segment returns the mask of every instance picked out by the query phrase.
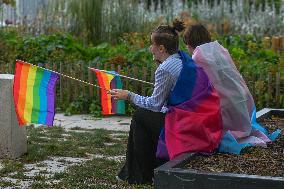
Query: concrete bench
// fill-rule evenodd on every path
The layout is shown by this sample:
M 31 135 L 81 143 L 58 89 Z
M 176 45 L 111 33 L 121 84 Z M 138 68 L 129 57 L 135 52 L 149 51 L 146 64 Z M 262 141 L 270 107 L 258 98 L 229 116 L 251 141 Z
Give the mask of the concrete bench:
M 16 115 L 14 106 L 13 93 L 13 83 L 14 75 L 8 74 L 0 74 L 0 159 L 5 157 L 10 158 L 16 158 L 27 152 L 27 142 L 26 127 L 20 127 L 18 123 Z

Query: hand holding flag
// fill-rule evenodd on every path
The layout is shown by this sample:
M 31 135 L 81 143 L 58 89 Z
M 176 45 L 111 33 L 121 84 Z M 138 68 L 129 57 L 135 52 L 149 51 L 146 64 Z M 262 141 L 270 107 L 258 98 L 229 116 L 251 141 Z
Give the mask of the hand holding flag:
M 113 89 L 117 89 L 122 88 L 122 83 L 120 77 L 116 75 L 118 74 L 115 72 L 103 72 L 97 69 L 91 69 L 90 67 L 90 70 L 94 71 L 96 74 L 99 86 L 104 89 L 106 90 L 101 90 L 101 98 L 102 114 L 104 115 L 121 114 L 125 114 L 125 102 L 122 100 L 113 98 L 111 95 L 111 90 Z
M 113 89 L 111 90 L 107 93 L 111 94 L 114 99 L 121 100 L 128 100 L 128 97 L 130 92 L 126 90 L 118 89 Z

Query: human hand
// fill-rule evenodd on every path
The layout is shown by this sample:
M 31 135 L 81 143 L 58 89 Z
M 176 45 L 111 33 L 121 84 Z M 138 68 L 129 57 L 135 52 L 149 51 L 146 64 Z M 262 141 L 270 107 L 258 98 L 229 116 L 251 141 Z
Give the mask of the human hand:
M 109 91 L 108 94 L 111 94 L 112 97 L 114 97 L 114 99 L 121 100 L 127 100 L 129 92 L 130 91 L 119 89 L 113 89 Z

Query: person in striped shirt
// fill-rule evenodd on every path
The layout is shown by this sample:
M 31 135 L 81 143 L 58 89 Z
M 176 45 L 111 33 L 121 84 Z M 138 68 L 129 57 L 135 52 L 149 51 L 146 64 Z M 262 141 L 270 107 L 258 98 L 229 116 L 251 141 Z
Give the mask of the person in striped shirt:
M 139 107 L 135 112 L 132 118 L 129 134 L 126 157 L 126 161 L 118 175 L 117 179 L 126 181 L 131 184 L 151 184 L 153 181 L 153 170 L 164 162 L 156 158 L 156 154 L 157 144 L 161 129 L 164 127 L 165 121 L 165 114 L 167 111 L 166 103 L 170 93 L 174 88 L 182 68 L 182 63 L 179 53 L 178 55 L 179 41 L 178 32 L 183 30 L 184 26 L 182 22 L 174 19 L 173 26 L 163 25 L 158 26 L 151 34 L 151 45 L 149 49 L 153 56 L 153 60 L 159 65 L 155 72 L 155 83 L 153 92 L 151 96 L 142 96 L 126 90 L 115 89 L 110 92 L 113 97 L 117 99 L 124 99 L 130 101 Z

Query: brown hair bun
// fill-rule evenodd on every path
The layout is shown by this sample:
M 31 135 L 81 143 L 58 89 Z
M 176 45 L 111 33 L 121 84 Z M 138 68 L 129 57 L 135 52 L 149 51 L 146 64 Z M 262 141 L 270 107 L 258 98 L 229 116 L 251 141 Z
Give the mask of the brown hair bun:
M 176 19 L 173 20 L 173 29 L 178 32 L 180 32 L 184 30 L 185 28 L 185 26 L 183 22 L 176 18 Z

